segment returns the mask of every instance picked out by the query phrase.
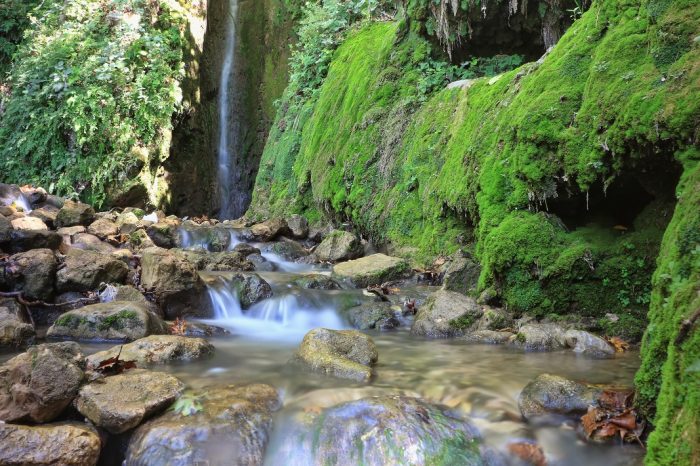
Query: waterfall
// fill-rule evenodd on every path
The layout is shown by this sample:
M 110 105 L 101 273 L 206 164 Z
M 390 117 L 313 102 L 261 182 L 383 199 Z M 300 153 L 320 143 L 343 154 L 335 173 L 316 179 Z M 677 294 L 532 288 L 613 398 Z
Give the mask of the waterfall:
M 218 153 L 218 177 L 220 188 L 221 204 L 219 218 L 230 218 L 233 212 L 232 197 L 233 193 L 232 178 L 232 164 L 235 154 L 231 153 L 236 141 L 231 141 L 231 134 L 236 135 L 231 126 L 231 118 L 230 85 L 235 69 L 236 21 L 238 9 L 238 0 L 229 0 L 229 10 L 226 25 L 226 39 L 224 57 L 220 80 L 218 99 L 219 134 Z

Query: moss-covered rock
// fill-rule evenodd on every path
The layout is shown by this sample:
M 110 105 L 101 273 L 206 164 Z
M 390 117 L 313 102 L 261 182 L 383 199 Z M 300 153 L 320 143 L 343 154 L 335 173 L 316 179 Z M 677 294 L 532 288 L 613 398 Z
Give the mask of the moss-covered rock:
M 379 285 L 386 282 L 402 278 L 411 273 L 409 265 L 404 259 L 389 256 L 382 254 L 375 254 L 358 259 L 348 261 L 337 264 L 333 267 L 333 277 L 340 281 L 346 281 L 357 287 L 365 287 L 373 285 Z
M 335 262 L 353 259 L 361 256 L 364 251 L 360 239 L 353 233 L 339 230 L 335 230 L 325 236 L 322 242 L 318 245 L 314 251 L 314 255 L 319 261 L 330 262 Z
M 478 305 L 475 300 L 458 293 L 444 290 L 440 290 L 430 295 L 419 309 L 411 329 L 411 334 L 433 338 L 450 338 L 464 335 L 471 330 L 476 330 L 480 319 L 484 312 L 482 306 Z
M 177 362 L 187 362 L 211 356 L 214 352 L 214 346 L 202 338 L 197 338 L 175 335 L 150 335 L 125 345 L 116 346 L 108 350 L 98 352 L 91 355 L 87 358 L 88 366 L 97 367 L 103 361 L 119 355 L 120 359 L 128 361 L 136 361 L 139 366 L 151 364 L 163 364 Z

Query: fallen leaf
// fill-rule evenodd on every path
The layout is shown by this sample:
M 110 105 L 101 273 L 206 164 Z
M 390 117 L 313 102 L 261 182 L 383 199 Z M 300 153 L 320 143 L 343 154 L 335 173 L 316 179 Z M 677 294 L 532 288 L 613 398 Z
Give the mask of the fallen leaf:
M 628 350 L 630 345 L 629 344 L 629 343 L 618 337 L 610 337 L 612 338 L 608 338 L 608 342 L 615 348 L 616 352 L 624 352 Z
M 104 360 L 100 362 L 94 371 L 106 376 L 111 376 L 120 374 L 129 369 L 136 368 L 136 361 L 125 361 L 120 359 L 122 348 L 120 346 L 119 353 L 115 357 Z
M 508 444 L 508 451 L 512 454 L 528 464 L 535 466 L 546 466 L 547 462 L 543 449 L 537 444 L 526 442 L 519 442 L 515 443 Z

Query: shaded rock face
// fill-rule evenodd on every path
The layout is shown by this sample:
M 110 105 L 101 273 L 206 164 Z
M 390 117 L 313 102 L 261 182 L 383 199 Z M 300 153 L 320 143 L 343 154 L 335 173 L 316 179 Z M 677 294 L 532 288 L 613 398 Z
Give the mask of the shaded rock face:
M 177 242 L 177 230 L 176 226 L 170 223 L 162 222 L 158 222 L 148 227 L 146 231 L 150 238 L 156 246 L 164 248 L 172 248 L 176 246 Z
M 305 217 L 298 215 L 293 215 L 286 220 L 291 236 L 296 239 L 302 239 L 306 238 L 309 234 L 309 227 L 307 219 Z
M 603 390 L 586 384 L 569 380 L 559 376 L 548 374 L 542 374 L 532 381 L 523 389 L 518 398 L 518 405 L 523 417 L 527 420 L 549 414 L 566 415 L 581 415 L 586 413 L 589 406 L 595 406 L 600 395 Z
M 561 327 L 555 324 L 542 323 L 542 324 L 535 323 L 525 325 L 519 329 L 518 333 L 512 337 L 510 343 L 527 351 L 550 351 L 559 349 L 563 349 L 566 345 L 565 332 Z
M 140 369 L 132 369 L 118 375 L 102 378 L 82 387 L 75 401 L 75 408 L 97 426 L 102 427 L 111 433 L 116 434 L 122 433 L 139 425 L 146 419 L 169 407 L 184 390 L 184 384 L 174 377 L 165 373 L 148 371 Z
M 153 334 L 167 334 L 167 327 L 161 318 L 149 311 L 148 307 L 142 303 L 122 301 L 112 301 L 112 302 L 89 305 L 63 314 L 47 331 L 48 338 L 74 339 L 80 341 L 132 341 Z
M 210 387 L 192 395 L 201 403 L 201 410 L 186 417 L 175 411 L 169 411 L 139 427 L 132 437 L 126 456 L 125 466 L 161 466 L 203 464 L 214 466 L 246 466 L 262 464 L 272 425 L 272 413 L 280 408 L 281 401 L 276 390 L 268 385 L 255 384 L 244 386 Z
M 63 266 L 57 273 L 57 291 L 78 291 L 83 292 L 97 289 L 101 283 L 124 283 L 128 273 L 128 266 L 122 261 L 115 257 L 94 252 L 77 249 L 71 249 L 66 256 Z
M 338 331 L 321 328 L 309 331 L 305 336 L 296 354 L 294 361 L 313 371 L 341 378 L 345 378 L 362 382 L 368 382 L 372 376 L 371 366 L 377 362 L 378 354 L 376 346 L 371 338 L 360 332 L 353 330 L 344 330 Z
M 348 232 L 336 230 L 327 235 L 314 251 L 314 254 L 319 261 L 326 262 L 336 262 L 354 259 L 363 255 L 364 249 L 359 238 L 355 234 Z
M 251 271 L 255 270 L 255 266 L 245 258 L 245 255 L 237 251 L 208 253 L 204 251 L 178 250 L 175 252 L 187 260 L 198 270 L 215 271 Z
M 366 287 L 372 285 L 379 285 L 388 281 L 403 278 L 409 270 L 408 263 L 403 259 L 387 256 L 383 254 L 374 254 L 366 257 L 337 264 L 333 268 L 333 277 L 342 281 L 347 281 L 358 287 Z
M 34 342 L 35 335 L 35 331 L 33 327 L 30 323 L 24 321 L 20 314 L 16 311 L 15 306 L 9 307 L 3 305 L 6 303 L 0 300 L 0 347 L 8 347 L 13 348 L 26 347 Z
M 70 403 L 76 395 L 83 379 L 84 357 L 78 344 L 73 342 L 66 342 L 41 345 L 29 348 L 26 352 L 11 359 L 0 367 L 0 420 L 7 422 L 48 422 L 56 418 Z
M 55 223 L 58 228 L 75 226 L 78 225 L 88 226 L 95 220 L 95 211 L 91 206 L 79 202 L 67 201 L 64 203 L 57 215 Z
M 122 346 L 116 346 L 108 350 L 99 352 L 89 356 L 87 360 L 89 367 L 97 367 L 101 361 L 120 355 L 120 359 L 136 361 L 139 366 L 151 364 L 164 364 L 174 362 L 182 362 L 191 361 L 210 356 L 214 353 L 214 346 L 204 339 L 173 335 L 152 335 Z
M 75 423 L 62 423 L 42 426 L 28 426 L 5 424 L 0 424 L 0 464 L 7 465 L 18 465 L 47 466 L 51 465 L 72 466 L 93 466 L 97 464 L 101 448 L 101 441 L 97 432 L 86 425 Z
M 54 295 L 54 284 L 57 267 L 57 261 L 54 252 L 49 249 L 36 249 L 11 256 L 8 264 L 0 268 L 0 286 L 4 283 L 15 291 L 21 291 L 24 297 L 30 300 L 40 300 L 49 301 Z
M 577 330 L 568 330 L 564 335 L 566 345 L 571 348 L 574 352 L 595 358 L 610 358 L 614 357 L 616 352 L 613 346 L 602 338 L 585 331 Z
M 467 295 L 476 291 L 481 270 L 479 263 L 470 256 L 465 256 L 460 253 L 452 257 L 452 259 L 443 266 L 443 289 L 458 292 Z
M 345 311 L 345 315 L 352 326 L 360 330 L 378 329 L 379 330 L 389 330 L 398 327 L 400 323 L 393 310 L 391 304 L 382 302 L 364 304 L 350 308 Z
M 141 284 L 143 288 L 154 292 L 157 301 L 161 309 L 167 317 L 173 319 L 182 315 L 194 313 L 201 316 L 209 316 L 210 310 L 206 307 L 209 302 L 203 299 L 204 284 L 199 276 L 196 268 L 184 258 L 171 251 L 159 248 L 148 248 L 142 252 L 142 267 Z
M 442 407 L 430 404 L 420 399 L 401 396 L 378 396 L 348 402 L 316 412 L 312 411 L 299 415 L 290 429 L 279 433 L 271 445 L 270 464 L 283 464 L 291 466 L 336 464 L 343 465 L 359 464 L 373 466 L 409 464 L 414 465 L 457 465 L 466 466 L 487 464 L 479 441 L 477 429 L 466 421 L 453 417 Z
M 235 274 L 232 279 L 242 307 L 246 309 L 256 303 L 268 298 L 272 297 L 273 294 L 271 286 L 257 274 Z
M 57 233 L 52 231 L 34 230 L 13 230 L 10 234 L 10 239 L 3 245 L 0 241 L 0 245 L 7 251 L 12 253 L 28 251 L 28 250 L 44 248 L 55 250 L 59 248 L 62 242 L 62 237 Z
M 5 243 L 9 242 L 11 238 L 11 233 L 13 229 L 11 222 L 6 218 L 0 214 L 0 247 Z
M 483 309 L 475 300 L 455 292 L 441 290 L 430 295 L 424 304 L 419 310 L 411 329 L 411 334 L 433 338 L 448 338 L 464 335 L 475 328 L 483 314 Z

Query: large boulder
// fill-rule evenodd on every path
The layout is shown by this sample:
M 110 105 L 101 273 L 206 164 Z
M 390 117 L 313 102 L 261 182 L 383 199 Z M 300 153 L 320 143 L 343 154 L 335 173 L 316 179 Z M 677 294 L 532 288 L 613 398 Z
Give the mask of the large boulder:
M 13 348 L 25 347 L 33 343 L 35 338 L 35 331 L 33 326 L 23 318 L 22 313 L 17 311 L 20 305 L 16 304 L 11 304 L 4 301 L 0 300 L 0 348 L 5 347 Z
M 70 249 L 67 254 L 63 266 L 57 273 L 57 291 L 75 291 L 84 292 L 97 289 L 101 283 L 123 284 L 128 275 L 128 266 L 118 258 L 110 255 L 106 255 L 95 252 L 77 249 Z
M 11 221 L 12 227 L 16 230 L 48 230 L 47 225 L 39 218 L 30 216 L 23 217 L 17 218 Z
M 336 262 L 354 259 L 363 255 L 364 249 L 359 238 L 355 234 L 348 232 L 339 230 L 335 230 L 324 237 L 323 241 L 315 249 L 314 254 L 319 261 L 326 262 Z
M 83 203 L 67 200 L 57 215 L 55 223 L 57 228 L 69 227 L 79 225 L 88 226 L 95 220 L 95 210 L 90 206 Z
M 111 301 L 87 306 L 64 313 L 47 331 L 47 337 L 83 341 L 133 341 L 154 334 L 167 334 L 167 328 L 162 319 L 150 311 L 145 304 L 135 302 L 119 301 Z
M 38 230 L 13 230 L 10 234 L 10 238 L 4 245 L 0 244 L 6 251 L 14 253 L 27 251 L 34 249 L 45 248 L 53 250 L 57 250 L 62 245 L 62 237 L 57 233 L 52 231 Z
M 537 417 L 549 415 L 579 416 L 586 413 L 589 406 L 595 406 L 603 390 L 600 388 L 566 379 L 566 378 L 550 374 L 541 374 L 524 387 L 518 398 L 518 405 L 523 417 L 528 420 Z
M 518 331 L 518 333 L 511 338 L 510 344 L 516 347 L 521 348 L 527 351 L 551 351 L 565 348 L 566 345 L 565 332 L 563 328 L 556 324 L 546 323 L 532 323 L 522 326 Z
M 21 291 L 24 297 L 29 300 L 40 300 L 49 301 L 54 295 L 54 283 L 56 278 L 57 262 L 54 252 L 49 249 L 35 249 L 26 252 L 13 255 L 4 267 L 0 267 L 0 286 L 5 285 L 16 291 Z
M 0 464 L 10 466 L 18 465 L 27 466 L 93 466 L 97 464 L 101 448 L 101 442 L 100 437 L 96 431 L 85 424 L 71 423 L 63 423 L 39 426 L 29 426 L 6 424 L 0 424 Z
M 73 248 L 100 253 L 106 255 L 113 253 L 117 249 L 112 245 L 103 241 L 97 236 L 87 233 L 77 233 L 71 237 L 71 247 Z
M 373 340 L 368 336 L 358 331 L 352 330 L 342 330 L 338 331 L 321 328 L 317 328 L 310 331 L 306 334 L 295 356 L 294 361 L 313 371 L 341 378 L 345 378 L 367 383 L 372 378 L 372 366 L 378 361 L 378 352 Z
M 514 320 L 511 314 L 503 308 L 484 307 L 484 312 L 478 324 L 478 330 L 484 330 L 499 331 L 505 329 L 511 329 L 514 325 Z
M 91 223 L 88 227 L 87 230 L 88 233 L 97 237 L 103 240 L 110 236 L 114 236 L 118 234 L 119 229 L 118 225 L 114 222 L 107 218 L 100 218 Z
M 306 218 L 300 215 L 295 214 L 286 220 L 291 236 L 296 239 L 303 239 L 307 237 L 309 233 L 309 227 L 308 222 Z
M 146 249 L 142 253 L 141 266 L 142 264 L 141 285 L 145 290 L 153 292 L 157 302 L 167 318 L 171 319 L 188 314 L 207 316 L 211 313 L 207 302 L 204 298 L 204 284 L 198 273 L 197 268 L 185 258 L 170 250 L 155 247 Z
M 366 257 L 337 264 L 333 268 L 333 277 L 339 280 L 348 282 L 357 287 L 365 287 L 373 285 L 379 285 L 388 281 L 403 278 L 410 270 L 408 263 L 403 259 L 389 256 L 382 254 L 374 254 Z
M 273 387 L 261 384 L 238 386 L 207 387 L 196 393 L 184 396 L 183 401 L 190 400 L 190 405 L 199 407 L 188 412 L 181 409 L 174 409 L 143 424 L 133 434 L 126 455 L 125 466 L 158 466 L 206 464 L 210 466 L 249 466 L 262 465 L 272 425 L 272 413 L 281 407 L 280 397 Z
M 290 283 L 293 285 L 305 289 L 328 290 L 339 290 L 342 288 L 340 284 L 329 276 L 321 274 L 306 274 L 297 278 Z
M 287 222 L 283 219 L 273 219 L 254 225 L 249 229 L 250 234 L 254 240 L 266 242 L 287 234 L 290 232 Z
M 31 422 L 44 423 L 55 419 L 71 402 L 77 394 L 83 378 L 84 357 L 78 344 L 73 342 L 63 342 L 30 347 L 26 352 L 14 357 L 0 367 L 0 420 L 7 422 Z
M 290 239 L 282 238 L 281 240 L 270 243 L 260 247 L 264 252 L 268 252 L 279 256 L 288 261 L 295 261 L 303 258 L 309 255 L 309 252 L 298 242 Z
M 152 364 L 164 364 L 174 362 L 182 362 L 191 361 L 211 356 L 214 351 L 214 346 L 203 338 L 194 338 L 176 335 L 151 335 L 125 345 L 116 346 L 110 349 L 90 355 L 87 359 L 88 367 L 97 367 L 100 362 L 119 355 L 122 360 L 136 361 L 139 367 Z
M 564 338 L 567 346 L 577 353 L 596 358 L 610 358 L 614 357 L 616 353 L 615 348 L 604 339 L 588 332 L 579 330 L 569 330 L 564 333 Z
M 481 446 L 477 429 L 470 422 L 453 416 L 445 407 L 434 405 L 417 398 L 385 395 L 352 401 L 325 409 L 311 410 L 298 414 L 291 422 L 289 428 L 280 430 L 270 448 L 269 463 L 297 466 L 336 464 L 343 465 L 360 464 L 368 466 L 401 465 L 442 465 L 479 466 L 486 464 L 489 453 Z
M 134 428 L 150 417 L 162 411 L 168 407 L 177 399 L 184 389 L 184 384 L 174 377 L 168 374 L 140 369 L 132 369 L 117 375 L 96 380 L 82 387 L 74 403 L 77 410 L 94 424 L 105 429 L 110 433 L 118 434 Z
M 272 297 L 273 294 L 271 286 L 257 274 L 253 273 L 237 273 L 232 275 L 230 284 L 231 283 L 235 292 L 238 297 L 241 304 L 242 308 L 246 309 L 250 307 L 254 304 L 268 298 Z
M 367 330 L 371 329 L 384 330 L 389 330 L 399 326 L 400 322 L 396 316 L 396 313 L 391 304 L 384 302 L 371 302 L 349 308 L 344 313 L 347 319 L 352 326 L 360 330 Z
M 446 338 L 462 336 L 476 329 L 479 320 L 483 314 L 483 309 L 475 300 L 459 293 L 444 290 L 440 290 L 430 295 L 418 312 L 411 329 L 412 335 L 425 336 L 431 338 Z

